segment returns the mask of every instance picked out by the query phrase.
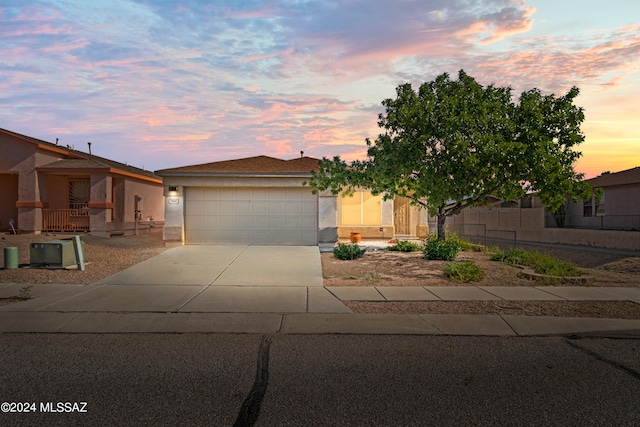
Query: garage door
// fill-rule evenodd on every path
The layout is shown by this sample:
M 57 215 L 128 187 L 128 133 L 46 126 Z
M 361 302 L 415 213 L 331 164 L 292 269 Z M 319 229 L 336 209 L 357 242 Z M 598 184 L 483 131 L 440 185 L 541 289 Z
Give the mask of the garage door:
M 186 187 L 185 192 L 185 232 L 187 244 L 207 244 L 205 243 L 276 245 L 317 245 L 318 220 L 317 215 L 317 197 L 307 188 L 230 188 Z

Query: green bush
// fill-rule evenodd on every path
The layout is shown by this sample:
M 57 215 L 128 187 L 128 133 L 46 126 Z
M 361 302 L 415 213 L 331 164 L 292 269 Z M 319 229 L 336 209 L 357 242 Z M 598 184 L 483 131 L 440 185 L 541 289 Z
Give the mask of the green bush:
M 359 245 L 355 243 L 338 243 L 337 247 L 334 248 L 333 252 L 335 257 L 342 260 L 351 260 L 359 258 L 363 256 L 367 249 L 360 249 Z
M 398 240 L 394 245 L 390 245 L 387 249 L 390 251 L 415 252 L 422 251 L 422 246 L 414 242 Z
M 461 261 L 448 264 L 444 271 L 445 276 L 451 279 L 466 282 L 478 282 L 482 280 L 485 274 L 483 270 L 472 261 Z
M 455 233 L 451 233 L 445 236 L 451 240 L 454 240 L 458 242 L 461 251 L 471 251 L 474 245 L 470 242 L 464 239 L 459 237 Z
M 454 235 L 447 235 L 444 240 L 438 240 L 437 236 L 431 235 L 427 237 L 423 251 L 424 257 L 430 260 L 442 260 L 449 261 L 454 259 L 460 251 L 462 246 L 459 239 Z
M 535 251 L 528 251 L 518 248 L 512 248 L 506 252 L 498 250 L 491 256 L 491 260 L 504 262 L 510 264 L 526 266 L 531 267 L 536 273 L 554 276 L 566 277 L 583 275 L 582 273 L 574 264 L 558 260 L 552 256 Z

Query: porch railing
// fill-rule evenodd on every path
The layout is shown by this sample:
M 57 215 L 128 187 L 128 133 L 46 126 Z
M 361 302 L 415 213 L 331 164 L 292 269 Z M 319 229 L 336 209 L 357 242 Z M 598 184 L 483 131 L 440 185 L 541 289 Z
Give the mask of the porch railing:
M 88 209 L 80 208 L 82 209 L 43 209 L 43 231 L 90 231 L 90 218 Z

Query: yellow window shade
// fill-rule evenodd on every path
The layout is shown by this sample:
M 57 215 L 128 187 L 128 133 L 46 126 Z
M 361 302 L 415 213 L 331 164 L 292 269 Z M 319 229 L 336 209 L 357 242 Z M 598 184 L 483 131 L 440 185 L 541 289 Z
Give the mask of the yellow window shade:
M 361 194 L 357 192 L 351 197 L 341 197 L 342 205 L 341 224 L 351 224 L 353 225 L 361 223 Z
M 374 225 L 381 224 L 382 208 L 382 198 L 380 195 L 376 196 L 371 195 L 371 193 L 362 193 L 362 216 L 364 225 Z
M 373 196 L 368 192 L 357 192 L 351 197 L 341 197 L 341 212 L 340 225 L 374 225 L 381 224 L 382 208 L 382 196 Z

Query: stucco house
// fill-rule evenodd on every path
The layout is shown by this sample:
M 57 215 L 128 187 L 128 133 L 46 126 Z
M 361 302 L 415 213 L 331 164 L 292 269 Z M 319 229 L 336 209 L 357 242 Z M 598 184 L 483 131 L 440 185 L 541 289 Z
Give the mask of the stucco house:
M 3 154 L 0 158 L 0 230 L 12 231 L 8 221 L 12 218 L 14 228 L 22 232 L 37 233 L 51 231 L 68 232 L 85 232 L 106 237 L 116 234 L 131 234 L 139 228 L 148 228 L 152 225 L 162 226 L 164 219 L 164 206 L 162 180 L 152 172 L 83 152 L 66 146 L 48 142 L 6 130 L 0 128 L 0 145 L 3 149 Z
M 607 173 L 585 181 L 595 189 L 602 189 L 602 196 L 596 199 L 595 194 L 591 199 L 575 202 L 568 202 L 564 214 L 552 213 L 546 209 L 539 198 L 531 195 L 517 201 L 495 203 L 489 206 L 464 209 L 461 213 L 447 220 L 447 229 L 460 235 L 483 240 L 492 239 L 514 242 L 528 242 L 577 245 L 624 250 L 640 251 L 640 167 L 614 173 Z
M 596 200 L 595 195 L 592 199 L 570 204 L 567 209 L 566 227 L 635 230 L 640 230 L 640 166 L 630 169 L 614 173 L 606 173 L 586 181 L 595 189 L 602 189 L 602 195 Z
M 164 238 L 167 242 L 186 244 L 233 243 L 275 245 L 318 245 L 322 247 L 332 247 L 339 237 L 348 238 L 351 232 L 360 232 L 363 238 L 388 238 L 399 235 L 414 236 L 427 234 L 427 215 L 403 200 L 383 201 L 381 196 L 372 196 L 370 192 L 359 191 L 352 197 L 335 196 L 328 192 L 313 194 L 311 188 L 303 184 L 317 168 L 319 159 L 304 157 L 286 160 L 265 156 L 245 158 L 159 170 L 155 173 L 164 179 L 165 215 Z

